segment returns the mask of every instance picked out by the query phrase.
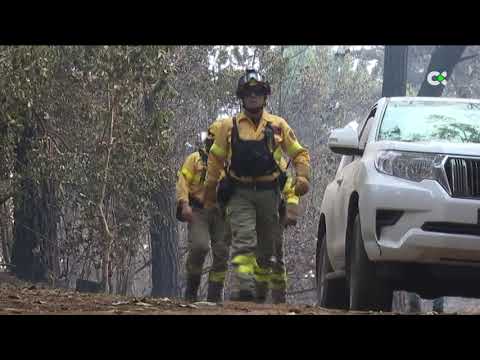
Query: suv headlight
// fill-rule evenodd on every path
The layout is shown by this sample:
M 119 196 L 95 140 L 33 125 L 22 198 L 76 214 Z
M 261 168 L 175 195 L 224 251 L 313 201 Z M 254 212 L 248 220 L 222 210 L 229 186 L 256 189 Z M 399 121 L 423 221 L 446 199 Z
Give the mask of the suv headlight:
M 385 174 L 413 181 L 419 182 L 425 179 L 437 180 L 448 192 L 448 183 L 446 180 L 443 170 L 443 162 L 446 157 L 445 155 L 439 154 L 408 152 L 386 150 L 384 151 L 379 151 L 375 160 L 375 166 L 378 171 Z

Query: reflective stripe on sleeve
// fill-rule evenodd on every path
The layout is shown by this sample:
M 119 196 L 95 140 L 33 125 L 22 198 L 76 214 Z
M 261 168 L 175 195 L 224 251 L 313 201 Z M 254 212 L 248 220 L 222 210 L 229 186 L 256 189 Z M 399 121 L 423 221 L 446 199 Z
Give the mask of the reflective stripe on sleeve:
M 296 141 L 292 143 L 291 144 L 287 149 L 287 153 L 289 157 L 293 158 L 297 155 L 299 151 L 303 150 L 303 147 Z
M 191 182 L 194 177 L 192 173 L 187 169 L 184 166 L 181 171 L 182 175 L 186 178 L 188 182 Z
M 226 151 L 219 146 L 215 143 L 214 143 L 211 148 L 210 151 L 212 154 L 216 156 L 221 158 L 225 158 L 226 156 Z
M 282 152 L 280 147 L 276 147 L 278 148 L 274 151 L 273 155 L 274 159 L 277 163 L 278 164 L 280 165 L 281 160 L 282 156 Z
M 292 195 L 294 196 L 289 196 L 287 199 L 287 204 L 293 204 L 298 205 L 299 203 L 299 197 L 296 195 Z

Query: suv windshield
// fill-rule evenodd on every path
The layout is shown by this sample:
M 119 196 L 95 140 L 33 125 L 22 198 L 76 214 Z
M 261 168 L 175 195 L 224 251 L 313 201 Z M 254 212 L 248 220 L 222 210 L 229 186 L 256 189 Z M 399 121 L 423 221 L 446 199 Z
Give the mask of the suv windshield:
M 386 109 L 378 136 L 378 140 L 386 140 L 416 142 L 441 141 L 460 143 L 480 143 L 480 103 L 425 101 L 414 101 L 390 102 Z

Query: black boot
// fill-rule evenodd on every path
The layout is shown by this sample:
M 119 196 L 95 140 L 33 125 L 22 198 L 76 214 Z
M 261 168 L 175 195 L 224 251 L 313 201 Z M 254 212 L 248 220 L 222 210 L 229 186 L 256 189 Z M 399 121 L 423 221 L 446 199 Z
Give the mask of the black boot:
M 284 289 L 272 289 L 272 293 L 271 291 L 272 296 L 272 300 L 273 304 L 282 304 L 286 303 L 286 294 Z
M 263 282 L 257 281 L 256 284 L 255 290 L 256 294 L 255 298 L 255 302 L 258 303 L 262 304 L 266 302 L 267 297 L 268 293 L 268 282 Z
M 198 294 L 198 290 L 200 283 L 201 279 L 201 275 L 191 275 L 187 277 L 187 284 L 185 292 L 185 300 L 189 302 L 195 302 L 199 299 L 197 298 Z
M 232 292 L 231 299 L 233 301 L 246 302 L 250 302 L 254 301 L 255 297 L 253 292 L 249 290 L 242 290 L 238 291 Z
M 208 287 L 207 301 L 209 302 L 220 303 L 223 301 L 223 292 L 224 288 L 223 283 L 215 282 L 209 282 Z
M 248 301 L 246 302 L 254 301 L 255 297 L 255 282 L 253 274 L 245 274 L 239 273 L 234 269 L 231 280 L 231 288 L 233 289 L 231 293 L 230 300 L 235 301 Z

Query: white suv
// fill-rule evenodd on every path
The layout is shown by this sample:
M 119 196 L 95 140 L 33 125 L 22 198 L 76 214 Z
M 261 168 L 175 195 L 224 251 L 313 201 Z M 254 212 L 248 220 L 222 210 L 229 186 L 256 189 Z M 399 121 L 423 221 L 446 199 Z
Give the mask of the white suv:
M 411 97 L 381 98 L 373 107 L 365 120 L 357 126 L 350 126 L 332 131 L 328 144 L 332 151 L 343 155 L 334 180 L 326 188 L 321 207 L 317 247 L 317 293 L 320 306 L 332 308 L 349 308 L 353 310 L 391 310 L 393 290 L 403 290 L 415 292 L 425 298 L 444 296 L 480 297 L 480 100 L 443 98 Z

